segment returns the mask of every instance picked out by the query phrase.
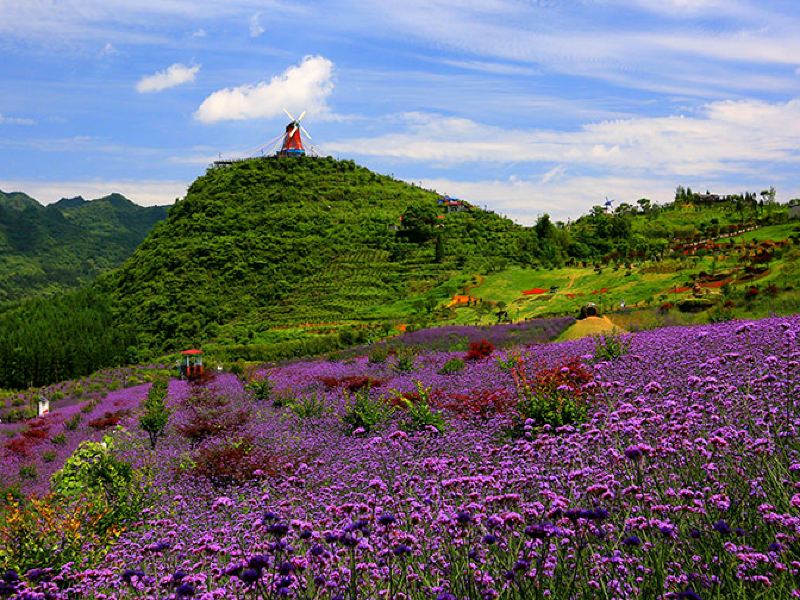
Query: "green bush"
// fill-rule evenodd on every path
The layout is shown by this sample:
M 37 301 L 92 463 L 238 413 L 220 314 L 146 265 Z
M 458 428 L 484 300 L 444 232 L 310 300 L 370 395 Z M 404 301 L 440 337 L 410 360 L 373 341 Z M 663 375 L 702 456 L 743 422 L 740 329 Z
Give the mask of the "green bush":
M 370 394 L 370 387 L 366 386 L 351 394 L 345 388 L 346 409 L 341 421 L 347 426 L 349 434 L 361 428 L 367 432 L 373 432 L 383 427 L 391 417 L 395 409 L 382 397 L 372 398 Z
M 398 372 L 410 372 L 415 369 L 417 354 L 412 348 L 402 347 L 396 351 L 396 359 L 394 367 Z
M 463 370 L 465 366 L 464 360 L 457 358 L 452 358 L 447 361 L 444 364 L 438 372 L 439 374 L 444 375 L 448 375 L 453 374 L 459 372 Z
M 615 330 L 611 332 L 594 337 L 595 346 L 594 351 L 594 358 L 595 362 L 606 361 L 613 361 L 628 353 L 631 343 L 630 338 Z
M 256 375 L 247 383 L 246 388 L 253 396 L 257 401 L 266 401 L 270 399 L 272 392 L 272 383 L 267 375 Z
M 135 517 L 142 507 L 144 499 L 143 473 L 135 470 L 129 463 L 118 458 L 114 452 L 114 440 L 109 436 L 104 436 L 103 442 L 83 441 L 65 463 L 63 468 L 56 472 L 51 479 L 51 488 L 55 496 L 66 501 L 79 501 L 89 504 L 98 517 L 96 526 L 100 532 L 119 525 L 124 521 Z
M 20 479 L 25 480 L 35 480 L 38 475 L 35 465 L 24 465 L 19 468 L 19 475 Z
M 51 438 L 51 443 L 55 445 L 60 446 L 66 444 L 66 437 L 64 433 L 60 433 L 55 435 Z
M 434 427 L 438 432 L 443 432 L 446 426 L 446 422 L 441 412 L 432 409 L 430 403 L 430 396 L 431 388 L 423 385 L 421 381 L 416 381 L 415 384 L 417 388 L 418 400 L 413 401 L 400 395 L 400 399 L 406 407 L 406 414 L 402 424 L 403 429 L 410 431 L 418 431 L 430 427 Z
M 158 379 L 153 383 L 143 404 L 143 413 L 139 420 L 139 424 L 142 430 L 148 433 L 151 448 L 155 449 L 158 439 L 164 436 L 166 426 L 168 422 L 170 413 L 165 401 L 168 391 L 168 381 L 165 379 Z
M 368 359 L 369 363 L 376 364 L 384 363 L 387 360 L 389 351 L 387 346 L 384 344 L 379 344 L 370 348 Z
M 52 462 L 54 461 L 56 457 L 56 453 L 51 450 L 47 450 L 49 451 L 44 451 L 42 454 L 42 458 L 43 462 L 48 463 Z
M 289 409 L 297 416 L 300 421 L 306 421 L 321 418 L 327 411 L 327 404 L 324 396 L 320 397 L 317 393 L 313 394 L 304 394 L 288 404 Z
M 68 430 L 72 431 L 76 430 L 81 420 L 81 413 L 76 413 L 64 422 L 64 428 Z

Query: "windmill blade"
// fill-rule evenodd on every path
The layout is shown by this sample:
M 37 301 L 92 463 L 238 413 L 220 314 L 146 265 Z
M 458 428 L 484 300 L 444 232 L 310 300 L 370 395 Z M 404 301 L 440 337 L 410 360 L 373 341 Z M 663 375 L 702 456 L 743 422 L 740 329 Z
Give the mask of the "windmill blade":
M 297 123 L 299 123 L 304 117 L 306 113 L 306 111 L 303 111 L 300 115 L 296 120 Z
M 313 139 L 312 137 L 306 129 L 301 125 L 300 128 L 301 130 L 305 135 L 308 139 Z
M 292 121 L 294 122 L 295 120 L 293 116 L 291 114 L 287 109 L 283 108 L 283 110 Z
M 298 129 L 298 125 L 295 124 L 293 129 L 292 130 L 289 134 L 289 136 L 290 138 L 294 136 Z

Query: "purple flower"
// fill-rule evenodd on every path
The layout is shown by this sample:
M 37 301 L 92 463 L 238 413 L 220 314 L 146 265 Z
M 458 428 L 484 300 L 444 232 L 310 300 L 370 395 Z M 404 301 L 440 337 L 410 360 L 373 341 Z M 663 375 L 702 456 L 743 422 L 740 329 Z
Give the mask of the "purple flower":
M 180 598 L 194 596 L 195 592 L 194 586 L 190 583 L 181 583 L 176 590 L 176 596 Z
M 729 535 L 732 531 L 730 527 L 724 520 L 721 519 L 713 524 L 713 529 L 722 535 Z
M 639 537 L 635 535 L 632 535 L 627 537 L 622 540 L 622 544 L 626 546 L 630 546 L 637 547 L 641 545 L 641 541 Z
M 239 576 L 242 581 L 248 584 L 251 584 L 257 581 L 261 576 L 261 571 L 254 568 L 245 568 Z

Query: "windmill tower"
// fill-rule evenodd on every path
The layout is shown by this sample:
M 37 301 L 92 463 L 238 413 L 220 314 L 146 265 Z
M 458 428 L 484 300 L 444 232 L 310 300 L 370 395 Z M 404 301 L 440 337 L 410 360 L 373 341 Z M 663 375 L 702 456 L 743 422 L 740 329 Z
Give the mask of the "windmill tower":
M 309 140 L 313 138 L 300 123 L 306 113 L 304 110 L 296 120 L 288 110 L 284 109 L 284 111 L 292 121 L 286 126 L 282 141 L 281 147 L 276 154 L 279 156 L 304 156 L 306 153 L 301 136 L 301 130 Z

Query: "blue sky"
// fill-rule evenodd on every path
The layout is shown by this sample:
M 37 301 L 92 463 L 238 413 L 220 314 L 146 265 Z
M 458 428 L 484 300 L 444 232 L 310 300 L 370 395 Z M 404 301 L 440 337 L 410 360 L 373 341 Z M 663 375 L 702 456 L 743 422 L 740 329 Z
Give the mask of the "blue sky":
M 678 184 L 725 193 L 776 186 L 781 201 L 800 196 L 800 6 L 796 1 L 706 0 L 406 0 L 402 2 L 255 0 L 0 0 L 0 189 L 25 191 L 45 203 L 78 193 L 91 198 L 118 190 L 141 204 L 171 203 L 214 157 L 247 155 L 280 133 L 287 120 L 281 109 L 308 113 L 303 121 L 320 153 L 353 159 L 372 169 L 456 195 L 529 224 L 545 211 L 559 219 L 574 218 L 605 199 L 632 202 L 641 197 L 668 202 Z

